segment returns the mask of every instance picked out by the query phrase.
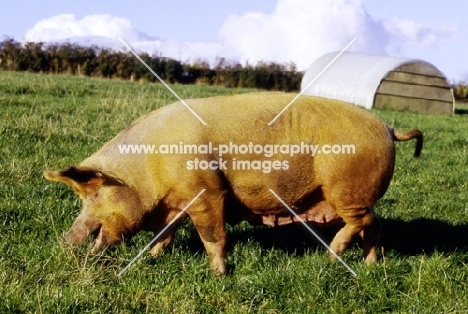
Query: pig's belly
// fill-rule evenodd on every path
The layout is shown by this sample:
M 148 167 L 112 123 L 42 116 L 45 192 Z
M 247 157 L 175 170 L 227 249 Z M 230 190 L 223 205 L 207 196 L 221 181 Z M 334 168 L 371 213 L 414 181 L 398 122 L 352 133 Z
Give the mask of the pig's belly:
M 341 217 L 337 215 L 335 211 L 324 198 L 320 187 L 316 188 L 313 192 L 301 197 L 295 197 L 297 196 L 276 191 L 275 192 L 299 217 L 296 216 L 277 199 L 269 190 L 266 186 L 261 185 L 251 189 L 237 187 L 233 187 L 234 194 L 226 200 L 226 217 L 229 222 L 237 223 L 241 221 L 247 221 L 253 224 L 262 224 L 271 226 L 284 225 L 302 220 L 308 222 L 319 224 L 329 224 L 341 221 Z

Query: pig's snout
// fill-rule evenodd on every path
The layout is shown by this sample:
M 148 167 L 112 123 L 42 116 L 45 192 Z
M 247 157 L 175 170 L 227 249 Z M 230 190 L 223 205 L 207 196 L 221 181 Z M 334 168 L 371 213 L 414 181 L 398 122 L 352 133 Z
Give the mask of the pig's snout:
M 72 226 L 64 235 L 64 241 L 69 244 L 78 245 L 84 243 L 90 234 L 97 233 L 101 227 L 101 224 L 93 219 L 89 219 L 82 214 L 80 214 Z
M 96 230 L 79 230 L 79 228 L 72 228 L 67 232 L 63 235 L 64 244 L 77 245 L 84 243 L 88 237 L 88 236 L 92 235 L 94 238 L 94 242 L 91 249 L 91 254 L 96 254 L 101 247 L 111 247 L 120 242 L 122 238 L 111 235 L 108 231 L 103 228 L 103 226 L 99 226 Z
M 76 230 L 76 228 L 71 228 L 70 230 L 63 234 L 63 239 L 65 244 L 78 245 L 84 243 L 90 234 L 92 232 L 90 232 L 86 230 Z

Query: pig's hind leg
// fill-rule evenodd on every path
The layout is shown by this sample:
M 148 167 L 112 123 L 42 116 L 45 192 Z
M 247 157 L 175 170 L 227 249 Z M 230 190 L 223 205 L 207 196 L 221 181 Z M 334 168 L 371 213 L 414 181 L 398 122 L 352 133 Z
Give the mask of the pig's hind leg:
M 363 208 L 348 208 L 344 210 L 337 209 L 337 213 L 342 217 L 346 224 L 335 236 L 330 245 L 330 247 L 337 255 L 341 255 L 346 248 L 353 239 L 355 235 L 359 234 L 363 240 L 364 257 L 366 264 L 370 265 L 377 261 L 377 256 L 376 254 L 380 231 L 380 223 L 375 215 L 372 207 L 365 207 Z M 337 258 L 331 254 L 330 257 L 333 260 Z
M 371 222 L 367 225 L 364 228 L 360 233 L 360 235 L 363 241 L 364 258 L 367 265 L 370 265 L 377 262 L 377 248 L 380 237 L 381 225 L 380 221 L 375 214 L 374 214 Z

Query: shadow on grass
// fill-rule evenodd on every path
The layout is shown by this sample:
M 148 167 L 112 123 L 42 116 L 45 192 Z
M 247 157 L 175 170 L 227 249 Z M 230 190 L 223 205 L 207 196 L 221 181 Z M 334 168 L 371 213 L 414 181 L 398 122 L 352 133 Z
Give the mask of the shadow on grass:
M 468 109 L 456 108 L 454 113 L 457 114 L 468 114 Z
M 386 252 L 391 251 L 404 256 L 414 256 L 422 253 L 430 255 L 435 252 L 453 253 L 463 251 L 468 251 L 468 224 L 460 225 L 453 225 L 442 221 L 424 218 L 407 221 L 396 219 L 388 219 L 380 218 L 382 229 L 379 247 L 384 247 Z M 227 250 L 228 256 L 232 251 L 234 246 L 238 244 L 246 244 L 253 241 L 259 245 L 263 250 L 280 249 L 286 253 L 301 256 L 308 251 L 321 250 L 326 250 L 320 242 L 300 223 L 274 227 L 261 226 L 250 228 L 235 226 L 228 231 L 228 245 Z M 181 245 L 193 254 L 204 254 L 205 250 L 197 232 L 191 223 L 185 223 L 186 235 L 181 239 L 176 240 L 176 245 Z M 326 226 L 309 225 L 320 238 L 329 244 L 337 232 L 344 224 L 339 223 L 334 225 Z M 132 239 L 126 243 L 132 247 Z M 360 245 L 359 236 L 356 240 Z
M 449 253 L 457 251 L 466 251 L 468 248 L 468 225 L 453 225 L 442 221 L 424 218 L 420 218 L 408 222 L 395 219 L 381 219 L 383 227 L 380 243 L 380 246 L 386 249 L 390 249 L 404 255 L 415 255 L 424 252 L 429 255 L 435 251 Z
M 252 240 L 257 242 L 264 249 L 268 249 L 277 248 L 289 254 L 303 255 L 307 251 L 323 247 L 313 234 L 311 234 L 300 222 L 292 224 L 274 227 L 261 226 L 248 230 L 239 230 L 235 228 L 228 235 L 228 241 L 231 247 L 237 243 L 245 243 Z M 342 226 L 342 224 L 318 227 L 314 225 L 308 224 L 311 229 L 326 243 L 330 243 L 333 237 Z
M 382 225 L 382 231 L 379 246 L 384 247 L 386 251 L 391 250 L 403 255 L 410 256 L 422 253 L 430 254 L 436 251 L 449 253 L 457 251 L 464 251 L 468 250 L 468 225 L 453 225 L 442 221 L 424 218 L 417 219 L 410 221 L 406 221 L 395 219 L 386 219 L 380 218 Z M 229 235 L 229 242 L 231 246 L 239 242 L 245 242 L 253 240 L 257 242 L 265 249 L 277 248 L 289 253 L 293 253 L 297 255 L 302 255 L 309 250 L 323 247 L 308 230 L 300 224 L 293 224 L 274 228 L 260 227 L 245 231 L 234 229 Z M 310 225 L 313 230 L 328 244 L 342 225 L 321 227 Z

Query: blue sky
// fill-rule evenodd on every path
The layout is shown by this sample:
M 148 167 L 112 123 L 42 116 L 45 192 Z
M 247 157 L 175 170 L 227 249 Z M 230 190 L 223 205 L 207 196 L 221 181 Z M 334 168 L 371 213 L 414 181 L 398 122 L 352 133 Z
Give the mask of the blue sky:
M 12 37 L 18 41 L 34 41 L 55 42 L 67 40 L 84 44 L 95 43 L 124 49 L 116 37 L 121 37 L 135 49 L 191 62 L 201 59 L 214 62 L 219 56 L 231 61 L 255 63 L 260 60 L 285 63 L 294 62 L 301 70 L 306 69 L 318 56 L 331 51 L 340 50 L 356 36 L 356 41 L 349 50 L 354 51 L 422 59 L 435 65 L 445 74 L 450 82 L 468 81 L 468 24 L 467 20 L 468 4 L 465 0 L 426 1 L 410 0 L 260 0 L 212 1 L 206 0 L 190 1 L 186 0 L 128 1 L 93 0 L 69 1 L 49 0 L 41 1 L 24 0 L 16 2 L 4 1 L 0 4 L 0 37 Z

